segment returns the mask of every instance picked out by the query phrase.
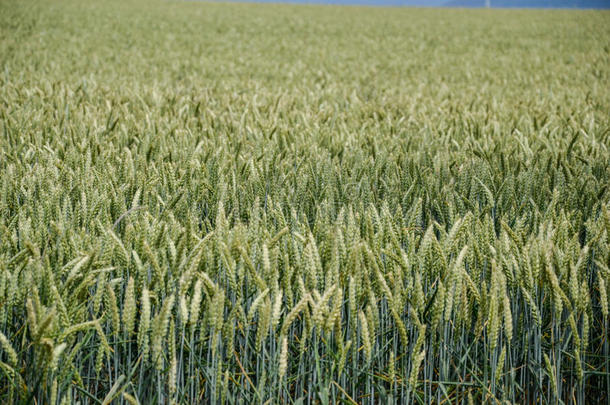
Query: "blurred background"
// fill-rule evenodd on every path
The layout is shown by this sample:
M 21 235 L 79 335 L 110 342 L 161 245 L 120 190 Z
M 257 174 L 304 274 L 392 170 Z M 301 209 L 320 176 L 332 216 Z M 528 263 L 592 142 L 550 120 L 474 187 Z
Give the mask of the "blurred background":
M 606 9 L 610 8 L 610 0 L 244 0 L 251 2 L 290 3 L 319 4 L 359 5 L 380 6 L 404 6 L 427 7 L 454 7 L 477 8 L 487 7 L 496 8 L 563 8 L 586 9 Z

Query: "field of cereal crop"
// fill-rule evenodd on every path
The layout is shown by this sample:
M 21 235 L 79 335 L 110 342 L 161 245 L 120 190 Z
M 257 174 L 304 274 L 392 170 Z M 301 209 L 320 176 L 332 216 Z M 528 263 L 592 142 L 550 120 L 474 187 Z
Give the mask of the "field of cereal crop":
M 610 189 L 610 11 L 453 10 L 127 0 L 122 2 L 1 0 L 0 5 L 0 402 L 26 404 L 280 404 L 477 403 L 582 404 L 607 403 L 610 389 Z

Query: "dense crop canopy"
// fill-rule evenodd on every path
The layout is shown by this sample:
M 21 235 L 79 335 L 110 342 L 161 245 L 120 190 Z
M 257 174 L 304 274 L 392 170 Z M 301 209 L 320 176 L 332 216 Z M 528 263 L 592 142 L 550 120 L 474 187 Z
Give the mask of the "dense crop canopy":
M 607 12 L 443 10 L 126 1 L 100 2 L 0 1 L 0 403 L 174 403 L 607 403 L 610 389 L 609 305 L 610 281 L 610 90 L 610 16 Z

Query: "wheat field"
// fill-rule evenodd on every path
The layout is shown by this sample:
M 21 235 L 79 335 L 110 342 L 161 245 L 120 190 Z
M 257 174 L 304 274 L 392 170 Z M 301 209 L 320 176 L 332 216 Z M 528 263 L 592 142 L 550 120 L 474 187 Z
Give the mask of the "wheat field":
M 595 11 L 451 10 L 127 0 L 122 2 L 1 0 L 0 9 L 0 402 L 10 404 L 381 404 L 601 404 L 610 401 L 609 303 L 610 273 L 610 13 Z

